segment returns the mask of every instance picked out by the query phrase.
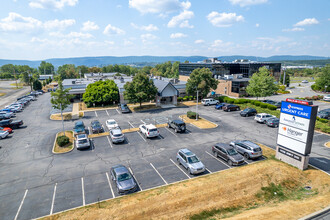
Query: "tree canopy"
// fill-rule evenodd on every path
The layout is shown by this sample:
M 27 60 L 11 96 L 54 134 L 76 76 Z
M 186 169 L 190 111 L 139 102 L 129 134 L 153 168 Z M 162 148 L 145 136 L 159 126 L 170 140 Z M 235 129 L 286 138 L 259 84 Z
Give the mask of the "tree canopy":
M 286 73 L 285 76 L 285 80 L 284 85 L 286 85 L 290 84 L 290 74 Z M 283 80 L 284 74 L 281 74 L 280 78 L 279 83 L 283 84 Z
M 197 90 L 197 87 L 200 94 L 202 97 L 206 97 L 208 93 L 209 93 L 211 89 L 216 90 L 218 85 L 219 81 L 213 78 L 212 76 L 212 72 L 207 68 L 199 68 L 194 70 L 193 71 L 192 73 L 191 73 L 186 85 L 186 92 L 189 94 L 196 94 Z
M 275 79 L 272 75 L 271 77 L 269 70 L 265 67 L 261 67 L 258 72 L 254 73 L 249 82 L 249 84 L 246 88 L 246 92 L 250 95 L 258 98 L 259 97 L 264 97 L 272 95 L 278 90 L 278 86 L 275 83 Z
M 150 78 L 144 73 L 138 73 L 138 74 L 134 76 L 132 82 L 127 82 L 124 86 L 125 91 L 124 92 L 124 98 L 129 101 L 133 103 L 140 103 L 140 108 L 142 103 L 142 102 L 147 101 L 153 100 L 155 98 L 157 91 L 157 89 L 154 84 L 152 79 L 148 79 Z
M 322 91 L 326 90 L 328 93 L 330 90 L 330 64 L 327 64 L 326 66 L 322 68 L 320 75 L 319 73 L 319 78 L 316 79 L 315 85 L 317 85 Z
M 42 89 L 42 85 L 40 81 L 39 80 L 35 80 L 33 83 L 33 90 L 41 90 Z
M 85 103 L 89 106 L 90 106 L 94 103 L 98 106 L 105 104 L 103 105 L 113 104 L 113 102 L 117 102 L 119 99 L 119 90 L 116 84 L 113 80 L 107 80 L 105 81 L 98 81 L 94 83 L 88 85 L 86 91 L 83 96 L 83 99 Z
M 46 61 L 42 61 L 39 66 L 38 69 L 40 74 L 43 75 L 48 75 L 53 74 L 54 68 L 53 64 L 45 62 Z

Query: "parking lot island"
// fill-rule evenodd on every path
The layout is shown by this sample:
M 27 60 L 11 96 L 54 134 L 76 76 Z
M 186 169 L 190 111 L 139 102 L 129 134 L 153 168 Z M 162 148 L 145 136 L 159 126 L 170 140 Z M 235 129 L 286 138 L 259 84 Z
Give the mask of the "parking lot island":
M 73 131 L 65 131 L 65 136 L 67 136 L 69 138 L 70 142 L 66 145 L 62 147 L 57 144 L 57 138 L 62 135 L 63 135 L 63 132 L 60 132 L 56 134 L 53 146 L 52 153 L 55 154 L 61 154 L 71 152 L 74 148 L 74 140 Z
M 218 127 L 218 125 L 206 119 L 201 117 L 196 121 L 195 119 L 191 119 L 189 118 L 185 115 L 181 115 L 180 118 L 186 123 L 191 124 L 195 126 L 200 129 L 209 129 Z

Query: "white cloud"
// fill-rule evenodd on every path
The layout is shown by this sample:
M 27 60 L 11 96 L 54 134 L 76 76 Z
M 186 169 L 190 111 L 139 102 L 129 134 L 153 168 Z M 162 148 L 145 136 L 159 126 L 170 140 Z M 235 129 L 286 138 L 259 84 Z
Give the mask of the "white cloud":
M 238 6 L 243 7 L 253 5 L 262 4 L 267 3 L 268 0 L 228 0 L 232 3 L 230 4 L 236 5 L 240 5 Z
M 140 36 L 142 40 L 143 43 L 146 43 L 152 40 L 154 40 L 158 38 L 154 35 L 149 33 L 145 34 L 143 34 Z
M 281 31 L 286 32 L 293 32 L 304 31 L 305 29 L 304 28 L 294 27 L 295 28 L 288 29 L 284 29 Z
M 189 22 L 188 20 L 194 17 L 194 13 L 192 11 L 184 10 L 184 11 L 179 14 L 180 15 L 175 16 L 169 21 L 167 26 L 170 27 L 176 27 L 178 26 L 182 28 L 188 27 L 186 28 L 193 28 L 194 26 L 189 24 Z
M 48 9 L 61 9 L 66 6 L 75 6 L 78 2 L 78 0 L 34 0 L 30 1 L 29 5 L 31 8 Z
M 236 13 L 219 13 L 214 11 L 207 15 L 208 20 L 215 26 L 218 27 L 229 27 L 233 25 L 235 23 L 244 21 L 244 17 L 241 15 L 236 15 Z
M 75 32 L 71 32 L 68 34 L 64 34 L 60 32 L 52 32 L 48 34 L 51 36 L 61 38 L 82 38 L 86 39 L 91 38 L 94 36 L 89 33 Z
M 152 24 L 146 25 L 148 26 L 139 26 L 133 23 L 131 23 L 131 26 L 136 29 L 147 31 L 155 31 L 159 30 L 158 27 Z
M 128 40 L 124 40 L 124 44 L 125 46 L 129 46 L 133 45 L 133 42 Z
M 108 40 L 104 41 L 106 45 L 114 45 L 116 43 L 113 41 L 106 41 Z
M 106 35 L 121 35 L 125 34 L 125 31 L 117 27 L 113 26 L 110 24 L 108 24 L 104 30 L 103 33 Z
M 201 44 L 205 42 L 204 40 L 200 39 L 196 40 L 193 42 L 196 44 Z
M 178 38 L 182 38 L 187 37 L 187 35 L 182 33 L 174 33 L 170 35 L 170 38 L 174 39 Z
M 209 50 L 213 51 L 214 52 L 227 52 L 232 51 L 233 47 L 234 47 L 234 43 L 232 42 L 225 42 L 219 39 L 218 40 L 214 40 L 214 41 L 209 48 Z
M 134 8 L 144 14 L 147 13 L 168 13 L 176 11 L 190 7 L 190 3 L 189 1 L 185 2 L 181 2 L 178 0 L 129 0 L 129 7 Z
M 42 28 L 43 25 L 42 22 L 34 18 L 30 17 L 24 17 L 18 13 L 10 12 L 8 16 L 8 17 L 1 19 L 0 26 L 0 30 L 7 32 L 8 31 L 32 31 L 38 28 Z
M 260 25 L 261 24 L 257 23 L 254 25 L 258 28 Z
M 83 31 L 89 31 L 98 30 L 99 28 L 99 26 L 93 22 L 92 21 L 88 21 L 83 23 L 83 27 L 80 29 Z
M 307 18 L 305 19 L 301 21 L 300 21 L 293 26 L 305 26 L 310 25 L 317 24 L 320 22 L 315 18 Z
M 56 19 L 54 20 L 47 21 L 44 23 L 44 27 L 47 29 L 63 29 L 67 27 L 71 26 L 75 24 L 75 20 L 74 19 L 70 19 L 60 20 Z

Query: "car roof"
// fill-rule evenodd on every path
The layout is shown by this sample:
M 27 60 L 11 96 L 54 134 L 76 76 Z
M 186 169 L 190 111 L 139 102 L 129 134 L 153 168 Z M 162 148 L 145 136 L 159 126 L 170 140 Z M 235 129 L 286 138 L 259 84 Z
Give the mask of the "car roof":
M 155 125 L 151 124 L 145 124 L 146 127 L 150 129 L 156 128 Z
M 87 135 L 85 134 L 79 134 L 77 137 L 77 139 L 83 139 L 87 138 Z
M 188 149 L 186 148 L 182 149 L 180 149 L 181 152 L 188 156 L 194 156 L 195 154 Z
M 98 120 L 94 120 L 90 123 L 100 123 Z
M 271 115 L 267 113 L 260 113 L 256 115 L 262 115 L 260 116 L 267 115 Z
M 112 122 L 112 121 L 116 122 L 115 119 L 108 119 L 107 122 Z
M 250 147 L 255 148 L 260 148 L 260 146 L 248 140 L 243 140 L 239 142 L 242 143 Z
M 224 143 L 218 143 L 215 145 L 223 148 L 226 150 L 233 148 L 233 147 L 228 144 Z
M 83 125 L 85 124 L 81 121 L 78 121 L 74 124 L 77 125 Z
M 121 129 L 117 128 L 111 130 L 113 134 L 122 134 L 122 133 Z
M 181 120 L 176 119 L 176 120 L 171 121 L 178 124 L 186 124 Z
M 128 173 L 129 173 L 128 169 L 123 165 L 118 164 L 118 165 L 113 166 L 112 168 L 117 175 L 119 174 Z

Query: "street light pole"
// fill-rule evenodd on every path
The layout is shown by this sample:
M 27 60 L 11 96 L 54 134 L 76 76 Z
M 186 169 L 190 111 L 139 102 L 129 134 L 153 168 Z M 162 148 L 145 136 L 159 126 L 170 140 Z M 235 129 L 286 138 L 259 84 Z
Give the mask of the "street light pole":
M 198 110 L 198 87 L 197 90 L 197 97 L 196 110 L 196 122 L 198 119 L 198 112 L 197 114 Z
M 284 86 L 285 84 L 285 80 L 286 74 L 284 69 L 283 83 Z

